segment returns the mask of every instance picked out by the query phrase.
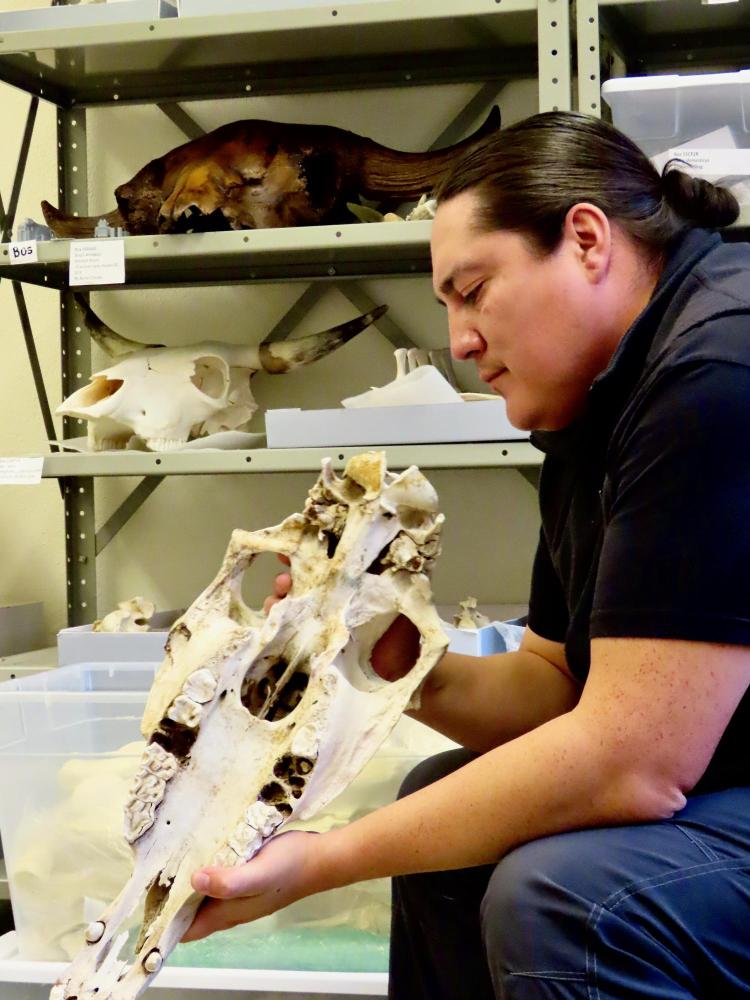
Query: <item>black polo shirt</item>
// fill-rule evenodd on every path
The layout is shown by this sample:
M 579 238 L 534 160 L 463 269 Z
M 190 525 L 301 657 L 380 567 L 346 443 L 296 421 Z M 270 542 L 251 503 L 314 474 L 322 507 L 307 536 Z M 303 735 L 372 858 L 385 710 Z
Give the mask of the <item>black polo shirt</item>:
M 589 390 L 586 412 L 561 432 L 534 432 L 532 442 L 545 453 L 540 482 L 541 534 L 532 575 L 529 627 L 540 636 L 565 643 L 570 669 L 582 681 L 588 675 L 591 637 L 658 637 L 747 645 L 750 657 L 750 243 L 726 244 L 706 230 L 690 230 L 675 246 L 648 305 L 626 334 L 607 368 L 596 379 Z M 750 782 L 750 695 L 745 695 L 694 793 Z

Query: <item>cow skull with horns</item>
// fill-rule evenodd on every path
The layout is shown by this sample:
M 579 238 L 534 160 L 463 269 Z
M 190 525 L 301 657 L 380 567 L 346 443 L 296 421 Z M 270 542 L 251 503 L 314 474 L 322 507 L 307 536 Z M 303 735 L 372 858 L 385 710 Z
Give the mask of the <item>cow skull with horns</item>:
M 49 1000 L 137 1000 L 190 925 L 203 897 L 191 888 L 191 873 L 206 865 L 239 866 L 252 858 L 289 820 L 308 819 L 345 788 L 380 746 L 448 645 L 431 597 L 428 573 L 438 555 L 442 518 L 432 486 L 414 465 L 398 475 L 387 470 L 383 453 L 369 452 L 352 457 L 340 478 L 327 458 L 301 514 L 292 514 L 277 526 L 254 532 L 235 530 L 219 574 L 171 629 L 164 660 L 151 689 L 141 725 L 147 745 L 125 809 L 125 835 L 134 848 L 134 873 L 116 900 L 87 928 L 83 947 L 51 993 Z M 280 553 L 290 559 L 292 591 L 265 616 L 246 607 L 241 596 L 242 576 L 260 552 Z M 400 613 L 410 618 L 421 634 L 419 654 L 411 670 L 393 683 L 380 678 L 369 663 L 374 644 Z M 129 934 L 122 928 L 145 894 L 145 912 L 131 965 L 119 957 Z
M 90 382 L 64 400 L 55 412 L 88 421 L 88 445 L 94 451 L 125 448 L 135 435 L 151 450 L 163 451 L 181 447 L 192 439 L 225 430 L 245 429 L 258 407 L 250 388 L 250 378 L 258 371 L 279 374 L 301 367 L 330 353 L 381 317 L 388 307 L 380 306 L 350 321 L 323 332 L 293 340 L 249 346 L 207 341 L 182 347 L 167 347 L 128 340 L 108 328 L 80 296 L 75 296 L 93 338 L 117 363 L 94 374 Z

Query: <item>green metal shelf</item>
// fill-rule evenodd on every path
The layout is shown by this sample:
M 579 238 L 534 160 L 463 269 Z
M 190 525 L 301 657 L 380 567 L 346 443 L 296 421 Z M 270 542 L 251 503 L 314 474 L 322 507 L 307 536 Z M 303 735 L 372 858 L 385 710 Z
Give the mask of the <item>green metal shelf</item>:
M 307 472 L 319 472 L 323 458 L 330 457 L 336 469 L 342 468 L 351 457 L 365 450 L 385 450 L 389 468 L 400 469 L 416 464 L 423 469 L 479 468 L 496 467 L 521 468 L 541 466 L 542 454 L 527 441 L 471 443 L 358 446 L 319 448 L 257 449 L 241 451 L 207 451 L 203 450 L 153 453 L 126 451 L 120 454 L 93 454 L 61 453 L 45 456 L 42 475 L 46 478 L 136 476 L 195 475 Z
M 126 287 L 139 288 L 172 285 L 203 285 L 241 281 L 284 281 L 351 277 L 425 274 L 430 272 L 429 244 L 432 222 L 422 221 L 406 223 L 356 223 L 338 226 L 306 227 L 164 236 L 125 237 Z M 61 289 L 67 288 L 70 247 L 69 239 L 38 243 L 38 263 L 10 265 L 8 244 L 0 245 L 0 277 Z
M 0 78 L 63 107 L 121 102 L 148 102 L 305 91 L 309 92 L 444 82 L 450 79 L 479 80 L 508 78 L 524 68 L 536 71 L 539 11 L 545 0 L 376 0 L 288 9 L 174 18 L 134 23 L 0 33 Z

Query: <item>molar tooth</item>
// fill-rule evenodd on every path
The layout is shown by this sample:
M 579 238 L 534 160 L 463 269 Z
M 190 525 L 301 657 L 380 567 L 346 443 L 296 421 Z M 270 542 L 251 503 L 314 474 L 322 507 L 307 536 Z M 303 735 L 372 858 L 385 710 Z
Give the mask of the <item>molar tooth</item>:
M 87 928 L 85 934 L 85 939 L 89 944 L 94 944 L 101 940 L 105 930 L 105 925 L 102 921 L 91 922 Z
M 147 770 L 163 779 L 167 781 L 176 774 L 179 769 L 179 764 L 176 757 L 163 748 L 159 743 L 151 743 L 146 748 L 144 752 L 144 765 Z
M 210 702 L 214 696 L 217 686 L 217 681 L 213 674 L 207 669 L 203 668 L 195 672 L 188 677 L 183 687 L 183 693 L 196 702 L 202 704 Z
M 49 1000 L 65 1000 L 65 989 L 63 985 L 56 985 L 52 987 L 50 994 Z
M 199 725 L 203 710 L 201 705 L 192 699 L 185 695 L 179 695 L 168 709 L 167 716 L 170 720 L 191 728 L 195 728 Z
M 248 857 L 256 852 L 260 847 L 262 843 L 263 837 L 257 830 L 246 823 L 242 821 L 235 829 L 233 834 L 228 843 L 229 847 L 243 859 Z
M 258 800 L 246 810 L 245 816 L 248 826 L 259 833 L 262 838 L 267 838 L 280 824 L 283 818 L 279 811 L 274 806 Z
M 246 860 L 241 856 L 229 845 L 221 849 L 215 856 L 213 864 L 220 867 L 235 867 Z
M 300 728 L 294 735 L 291 746 L 291 752 L 297 757 L 301 757 L 313 761 L 317 758 L 319 745 L 319 734 L 317 728 L 311 723 Z
M 161 802 L 164 796 L 166 786 L 166 782 L 158 776 L 148 771 L 142 771 L 137 775 L 133 790 L 133 796 L 141 801 L 151 803 L 157 804 Z

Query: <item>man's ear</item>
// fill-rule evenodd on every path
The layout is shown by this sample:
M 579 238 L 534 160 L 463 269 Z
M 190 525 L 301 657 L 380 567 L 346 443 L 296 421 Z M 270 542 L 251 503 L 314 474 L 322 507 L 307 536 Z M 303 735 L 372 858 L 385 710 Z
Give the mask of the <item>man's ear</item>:
M 564 238 L 580 263 L 588 280 L 597 283 L 607 276 L 610 264 L 612 249 L 612 229 L 608 218 L 604 212 L 594 204 L 583 202 L 572 205 L 567 214 L 563 226 Z

